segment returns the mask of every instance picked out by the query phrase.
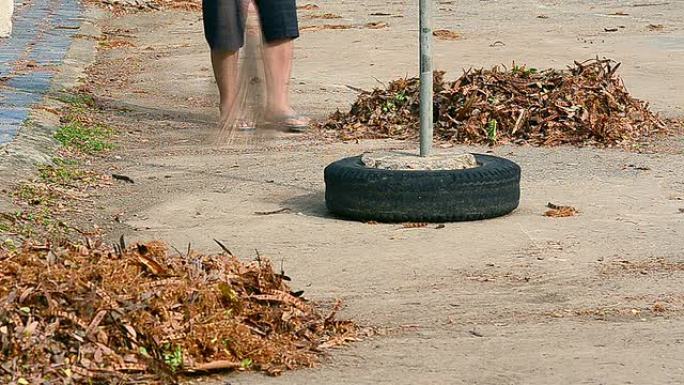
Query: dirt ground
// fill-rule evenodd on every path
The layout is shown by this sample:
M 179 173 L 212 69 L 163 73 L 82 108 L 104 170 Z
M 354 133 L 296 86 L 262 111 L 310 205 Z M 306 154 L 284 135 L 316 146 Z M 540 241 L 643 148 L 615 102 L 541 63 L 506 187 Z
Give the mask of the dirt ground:
M 322 367 L 269 378 L 254 374 L 227 375 L 208 382 L 229 384 L 684 384 L 684 236 L 684 142 L 677 136 L 641 153 L 612 150 L 499 146 L 491 151 L 514 160 L 523 167 L 522 202 L 515 214 L 494 220 L 415 229 L 349 222 L 329 217 L 324 207 L 322 170 L 329 162 L 373 148 L 414 149 L 416 144 L 388 141 L 341 143 L 311 136 L 282 136 L 263 144 L 246 138 L 224 149 L 203 142 L 214 125 L 216 98 L 199 13 L 160 12 L 99 20 L 101 29 L 136 46 L 100 51 L 92 76 L 97 96 L 118 109 L 108 117 L 121 131 L 118 150 L 100 162 L 100 167 L 132 177 L 136 184 L 119 184 L 101 197 L 101 217 L 114 237 L 123 232 L 129 240 L 160 238 L 179 246 L 215 250 L 214 237 L 247 259 L 258 250 L 284 266 L 296 286 L 318 301 L 344 300 L 344 315 L 381 330 L 378 336 L 335 352 Z M 461 40 L 435 42 L 436 66 L 456 77 L 464 67 L 516 62 L 538 67 L 563 67 L 573 61 L 603 55 L 623 62 L 622 73 L 629 89 L 667 117 L 684 116 L 684 31 L 681 27 L 684 9 L 678 1 L 604 1 L 460 0 L 438 2 L 434 27 L 460 32 Z M 319 118 L 338 108 L 347 109 L 355 94 L 347 86 L 369 88 L 400 76 L 417 74 L 417 2 L 369 0 L 320 3 L 320 11 L 301 13 L 302 25 L 347 24 L 358 28 L 304 32 L 298 41 L 293 96 L 298 110 Z M 581 211 L 578 217 L 553 219 L 542 216 L 547 202 L 573 205 Z M 305 15 L 330 12 L 343 17 L 335 20 L 308 20 Z M 390 27 L 375 30 L 362 27 L 370 21 L 385 21 Z M 291 208 L 289 213 L 259 217 L 255 212 Z M 485 148 L 466 148 L 470 151 L 489 151 Z M 389 16 L 370 16 L 379 11 Z

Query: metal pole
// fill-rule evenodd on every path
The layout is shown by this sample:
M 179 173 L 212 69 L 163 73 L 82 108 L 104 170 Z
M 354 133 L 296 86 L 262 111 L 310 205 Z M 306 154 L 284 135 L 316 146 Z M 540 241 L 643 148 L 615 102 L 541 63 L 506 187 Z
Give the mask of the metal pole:
M 419 9 L 420 19 L 419 23 L 420 37 L 420 156 L 423 157 L 429 156 L 432 148 L 433 132 L 433 80 L 432 45 L 432 0 L 420 0 L 419 5 Z

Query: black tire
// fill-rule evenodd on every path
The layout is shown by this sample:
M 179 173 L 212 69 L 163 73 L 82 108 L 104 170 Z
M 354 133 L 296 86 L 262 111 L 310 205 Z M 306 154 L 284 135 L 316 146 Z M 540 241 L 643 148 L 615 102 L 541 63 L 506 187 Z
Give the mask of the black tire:
M 325 169 L 326 203 L 328 210 L 334 214 L 351 219 L 365 221 L 373 220 L 384 222 L 446 222 L 480 220 L 505 215 L 516 209 L 519 205 L 521 168 L 512 161 L 489 155 L 474 154 L 480 167 L 462 170 L 428 171 L 403 170 L 399 171 L 368 168 L 361 162 L 361 156 L 346 158 L 332 163 Z

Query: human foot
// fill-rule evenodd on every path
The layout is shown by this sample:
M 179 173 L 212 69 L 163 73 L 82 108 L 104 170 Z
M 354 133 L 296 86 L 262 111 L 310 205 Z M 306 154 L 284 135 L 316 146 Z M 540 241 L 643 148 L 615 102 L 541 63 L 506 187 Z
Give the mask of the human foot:
M 310 120 L 308 117 L 298 114 L 292 110 L 284 112 L 272 112 L 267 115 L 267 121 L 270 125 L 275 126 L 275 128 L 282 131 L 298 133 L 305 132 L 308 128 L 310 124 Z

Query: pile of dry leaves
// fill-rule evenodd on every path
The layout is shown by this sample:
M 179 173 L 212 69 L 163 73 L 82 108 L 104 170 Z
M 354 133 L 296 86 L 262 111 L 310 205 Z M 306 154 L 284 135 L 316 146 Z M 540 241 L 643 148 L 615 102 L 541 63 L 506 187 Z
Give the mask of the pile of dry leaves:
M 268 261 L 260 258 L 250 263 L 239 262 L 228 250 L 218 255 L 204 255 L 193 252 L 169 252 L 163 243 L 153 243 L 131 247 L 92 245 L 26 245 L 21 248 L 0 247 L 0 383 L 8 384 L 174 383 L 178 375 L 224 369 L 243 370 L 259 370 L 274 375 L 288 369 L 313 366 L 324 349 L 355 339 L 357 329 L 352 323 L 334 320 L 338 304 L 326 315 L 322 315 L 314 305 L 301 298 L 301 293 L 292 293 L 285 281 L 290 280 L 282 273 L 276 273 Z
M 610 60 L 594 59 L 582 63 L 578 62 L 564 71 L 550 69 L 541 71 L 532 68 L 513 66 L 511 70 L 495 67 L 490 70 L 468 70 L 455 82 L 445 82 L 443 72 L 436 72 L 434 82 L 435 137 L 443 141 L 463 143 L 528 143 L 533 145 L 590 144 L 607 146 L 633 143 L 645 140 L 666 130 L 663 121 L 649 110 L 648 104 L 632 97 L 627 91 L 621 79 L 616 74 L 620 64 Z M 376 89 L 371 92 L 363 91 L 348 113 L 336 112 L 320 125 L 322 129 L 338 133 L 344 139 L 375 138 L 411 139 L 417 137 L 419 126 L 419 79 L 414 78 L 392 81 L 387 89 Z

